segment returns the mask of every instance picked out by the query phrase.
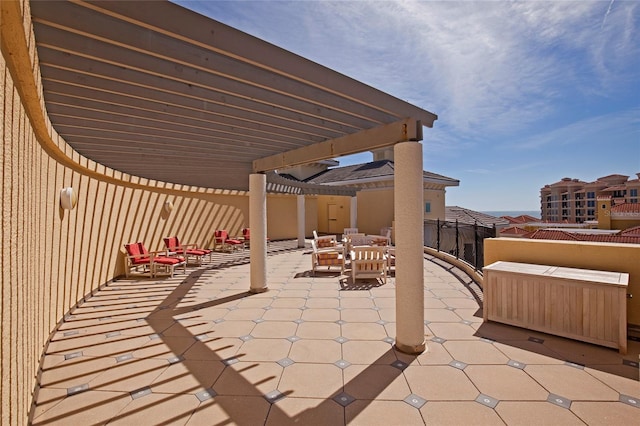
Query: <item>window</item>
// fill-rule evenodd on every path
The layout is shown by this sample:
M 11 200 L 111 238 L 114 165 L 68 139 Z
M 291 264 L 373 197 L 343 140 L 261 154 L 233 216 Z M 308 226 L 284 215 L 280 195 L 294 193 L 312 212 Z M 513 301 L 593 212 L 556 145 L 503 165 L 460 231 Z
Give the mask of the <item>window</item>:
M 431 207 L 430 202 L 426 202 L 425 205 L 425 213 L 430 213 L 431 211 Z

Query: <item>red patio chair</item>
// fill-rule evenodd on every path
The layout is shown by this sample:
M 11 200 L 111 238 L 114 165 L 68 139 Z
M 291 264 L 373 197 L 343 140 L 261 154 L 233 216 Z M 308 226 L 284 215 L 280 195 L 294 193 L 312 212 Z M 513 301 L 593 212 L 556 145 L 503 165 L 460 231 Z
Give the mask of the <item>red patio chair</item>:
M 147 250 L 142 242 L 137 242 L 123 245 L 127 253 L 124 258 L 125 266 L 125 274 L 128 278 L 133 271 L 143 274 L 147 274 L 151 277 L 155 277 L 158 273 L 158 271 L 163 269 L 167 271 L 172 278 L 175 268 L 182 266 L 185 274 L 186 272 L 186 261 L 184 257 L 178 256 L 170 256 L 165 252 L 158 251 L 150 252 Z M 139 272 L 141 267 L 142 272 Z
M 214 250 L 226 251 L 230 252 L 239 249 L 244 249 L 244 243 L 238 239 L 230 238 L 226 230 L 216 230 L 214 234 Z
M 205 257 L 209 255 L 209 261 L 212 261 L 212 250 L 203 248 L 198 248 L 196 244 L 181 244 L 178 237 L 174 236 L 175 237 L 167 237 L 163 238 L 166 247 L 169 252 L 184 256 L 189 264 L 190 259 L 194 261 L 197 265 L 201 265 Z

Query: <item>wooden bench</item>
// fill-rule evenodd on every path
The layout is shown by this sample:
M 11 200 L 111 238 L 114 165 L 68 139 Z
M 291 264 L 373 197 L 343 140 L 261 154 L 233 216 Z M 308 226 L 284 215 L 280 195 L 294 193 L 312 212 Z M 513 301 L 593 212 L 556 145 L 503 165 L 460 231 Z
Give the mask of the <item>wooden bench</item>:
M 494 321 L 605 346 L 619 349 L 620 353 L 627 354 L 627 309 L 626 294 L 629 277 L 628 273 L 623 273 L 499 261 L 483 268 L 484 279 L 483 284 L 484 299 L 483 316 L 485 321 Z

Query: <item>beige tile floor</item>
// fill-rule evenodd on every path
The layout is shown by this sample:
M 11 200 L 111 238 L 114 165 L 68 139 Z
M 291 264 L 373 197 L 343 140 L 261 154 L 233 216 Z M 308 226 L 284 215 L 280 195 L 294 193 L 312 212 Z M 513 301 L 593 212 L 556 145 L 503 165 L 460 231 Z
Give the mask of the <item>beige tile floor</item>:
M 153 280 L 142 278 L 113 281 L 71 312 L 60 326 L 47 347 L 32 414 L 33 424 L 98 425 L 419 425 L 426 424 L 637 425 L 640 418 L 640 387 L 637 364 L 640 345 L 638 334 L 630 335 L 628 355 L 620 356 L 616 351 L 523 329 L 481 321 L 481 291 L 466 275 L 437 260 L 425 255 L 425 334 L 429 350 L 418 356 L 405 355 L 394 350 L 395 323 L 394 278 L 384 285 L 364 281 L 355 286 L 338 273 L 311 275 L 309 251 L 295 248 L 295 242 L 272 242 L 268 262 L 269 292 L 250 295 L 248 253 L 216 254 L 214 261 L 171 278 Z

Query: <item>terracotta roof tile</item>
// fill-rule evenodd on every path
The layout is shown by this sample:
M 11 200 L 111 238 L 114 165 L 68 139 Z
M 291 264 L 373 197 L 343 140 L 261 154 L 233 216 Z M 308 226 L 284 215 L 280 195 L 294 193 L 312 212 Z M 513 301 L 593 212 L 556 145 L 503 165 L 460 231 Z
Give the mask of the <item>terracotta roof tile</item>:
M 530 232 L 518 227 L 510 227 L 504 229 L 500 231 L 500 234 L 505 235 L 524 235 L 522 236 L 529 234 Z
M 577 235 L 565 231 L 559 230 L 553 230 L 539 229 L 526 236 L 527 238 L 536 239 L 561 240 L 567 240 L 580 241 Z
M 593 242 L 626 243 L 631 244 L 640 244 L 640 235 L 602 234 L 576 234 L 560 230 L 547 230 L 541 229 L 533 232 L 525 237 L 533 239 L 562 240 L 567 240 Z
M 635 235 L 640 236 L 640 225 L 638 226 L 637 226 L 630 228 L 624 230 L 619 233 L 621 235 Z
M 640 215 L 640 203 L 622 203 L 624 204 L 619 204 L 612 207 L 611 210 L 612 213 L 639 213 Z
M 525 223 L 536 222 L 540 222 L 541 218 L 536 218 L 532 216 L 528 215 L 520 215 L 515 217 L 506 215 L 508 216 L 500 216 L 503 218 L 507 220 L 511 223 L 523 224 Z

